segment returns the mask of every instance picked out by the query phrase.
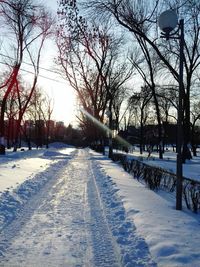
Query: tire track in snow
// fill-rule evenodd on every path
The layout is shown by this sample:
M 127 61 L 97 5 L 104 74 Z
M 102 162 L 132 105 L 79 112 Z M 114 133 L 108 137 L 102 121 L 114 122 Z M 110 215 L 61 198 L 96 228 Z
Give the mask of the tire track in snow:
M 0 215 L 3 219 L 1 223 L 0 240 L 0 263 L 4 257 L 4 253 L 6 252 L 12 241 L 19 233 L 23 225 L 25 225 L 30 219 L 34 212 L 39 206 L 41 202 L 42 198 L 44 198 L 45 193 L 49 191 L 50 189 L 55 183 L 54 175 L 58 175 L 62 171 L 63 165 L 66 165 L 67 161 L 67 159 L 54 162 L 44 171 L 37 174 L 33 179 L 25 181 L 24 183 L 11 194 L 6 193 L 1 196 L 1 202 Z
M 107 223 L 114 238 L 119 247 L 121 257 L 120 261 L 122 266 L 129 267 L 156 267 L 157 265 L 152 259 L 147 245 L 144 239 L 137 234 L 136 228 L 133 222 L 127 219 L 126 212 L 122 201 L 117 192 L 119 190 L 116 186 L 111 177 L 107 176 L 103 170 L 99 166 L 97 158 L 93 157 L 93 160 L 91 160 L 91 165 L 95 172 L 95 180 L 99 193 L 101 197 L 101 205 L 104 212 L 104 216 L 106 216 Z
M 119 249 L 118 248 L 107 223 L 106 215 L 105 215 L 102 203 L 101 204 L 101 199 L 96 182 L 95 175 L 93 171 L 91 166 L 89 164 L 90 174 L 90 178 L 88 182 L 88 198 L 90 210 L 90 217 L 91 215 L 90 224 L 91 238 L 92 242 L 94 262 L 95 266 L 100 267 L 117 267 L 121 266 L 120 261 Z
M 136 235 L 134 225 L 127 220 L 124 208 L 122 202 L 117 195 L 117 190 L 111 179 L 101 172 L 100 168 L 94 158 L 91 158 L 87 150 L 78 150 L 71 159 L 52 166 L 53 172 L 49 168 L 49 173 L 43 175 L 53 175 L 40 191 L 32 196 L 22 211 L 18 213 L 18 217 L 4 230 L 0 237 L 0 250 L 3 254 L 0 257 L 0 266 L 9 267 L 13 266 L 18 267 L 42 267 L 46 266 L 51 267 L 113 267 L 124 266 L 128 267 L 145 266 L 156 266 L 152 262 L 147 248 L 145 242 Z
M 90 254 L 86 251 L 90 250 L 87 241 L 87 231 L 85 221 L 85 187 L 87 178 L 84 174 L 86 171 L 85 160 L 81 160 L 80 155 L 75 155 L 67 164 L 63 162 L 54 174 L 53 179 L 40 190 L 40 192 L 30 199 L 24 210 L 16 220 L 7 228 L 2 236 L 0 244 L 5 248 L 3 255 L 0 259 L 0 266 L 11 266 L 20 267 L 35 266 L 39 267 L 64 266 L 90 266 Z M 84 173 L 82 175 L 82 169 Z
M 1 236 L 0 243 L 2 254 L 0 258 L 0 266 L 39 267 L 59 267 L 63 266 L 72 267 L 108 267 L 122 266 L 118 262 L 117 251 L 112 239 L 112 235 L 108 227 L 101 205 L 100 197 L 95 183 L 94 176 L 89 161 L 89 155 L 87 150 L 78 150 L 74 157 L 66 162 L 62 162 L 56 166 L 53 173 L 49 172 L 49 175 L 54 175 L 37 194 L 31 197 L 23 211 L 18 213 L 18 218 L 9 225 Z

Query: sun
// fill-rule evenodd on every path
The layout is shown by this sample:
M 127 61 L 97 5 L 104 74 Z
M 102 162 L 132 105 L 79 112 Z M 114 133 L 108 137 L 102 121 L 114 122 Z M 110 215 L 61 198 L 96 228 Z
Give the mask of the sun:
M 56 86 L 58 87 L 53 90 L 54 110 L 53 115 L 55 118 L 57 120 L 64 121 L 66 125 L 67 124 L 71 123 L 74 124 L 76 120 L 76 115 L 77 103 L 76 96 L 73 89 L 71 87 L 67 86 L 63 87 L 58 85 Z
M 67 81 L 64 82 L 63 80 L 57 78 L 49 80 L 47 78 L 44 82 L 44 79 L 40 78 L 39 83 L 40 84 L 42 89 L 52 100 L 53 106 L 53 110 L 52 119 L 58 121 L 62 121 L 66 124 L 64 125 L 72 124 L 76 124 L 77 102 L 76 94 L 75 93 L 73 89 L 67 83 Z

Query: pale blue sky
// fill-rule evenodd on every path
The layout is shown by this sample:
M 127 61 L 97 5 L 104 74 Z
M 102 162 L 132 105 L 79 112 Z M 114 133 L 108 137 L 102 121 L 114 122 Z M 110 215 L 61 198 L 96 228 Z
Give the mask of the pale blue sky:
M 41 86 L 54 100 L 54 109 L 53 118 L 58 121 L 64 121 L 67 126 L 70 123 L 74 125 L 76 124 L 76 116 L 75 118 L 76 110 L 76 100 L 74 92 L 72 88 L 68 85 L 67 81 L 60 78 L 58 74 L 41 69 L 40 73 L 44 76 L 57 81 L 50 80 L 40 77 L 39 82 Z M 56 47 L 53 41 L 47 41 L 45 45 L 45 49 L 44 49 L 41 63 L 41 67 L 53 70 L 55 67 L 54 63 L 54 59 L 56 56 Z M 57 0 L 49 0 L 47 1 L 43 0 L 42 3 L 50 8 L 55 15 L 57 10 Z

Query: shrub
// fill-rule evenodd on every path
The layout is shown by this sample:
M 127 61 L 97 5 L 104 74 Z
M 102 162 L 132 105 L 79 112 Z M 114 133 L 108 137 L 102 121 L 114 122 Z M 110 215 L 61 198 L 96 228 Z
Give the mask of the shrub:
M 118 162 L 123 166 L 124 170 L 132 174 L 134 178 L 139 181 L 143 182 L 152 190 L 157 190 L 161 189 L 170 192 L 174 192 L 176 188 L 176 176 L 175 174 L 158 167 L 148 165 L 139 160 L 133 159 L 128 158 L 126 155 L 118 153 L 114 153 L 112 159 L 113 161 Z M 200 209 L 200 182 L 187 178 L 183 177 L 183 197 L 185 201 L 187 208 L 197 213 Z

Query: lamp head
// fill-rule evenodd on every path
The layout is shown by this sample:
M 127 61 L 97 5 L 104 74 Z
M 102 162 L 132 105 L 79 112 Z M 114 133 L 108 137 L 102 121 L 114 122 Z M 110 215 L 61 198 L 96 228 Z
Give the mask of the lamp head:
M 176 10 L 168 10 L 162 13 L 161 14 L 158 19 L 158 25 L 162 32 L 163 32 L 167 35 L 165 36 L 169 36 L 170 32 L 175 29 L 178 24 L 178 17 L 175 11 Z

